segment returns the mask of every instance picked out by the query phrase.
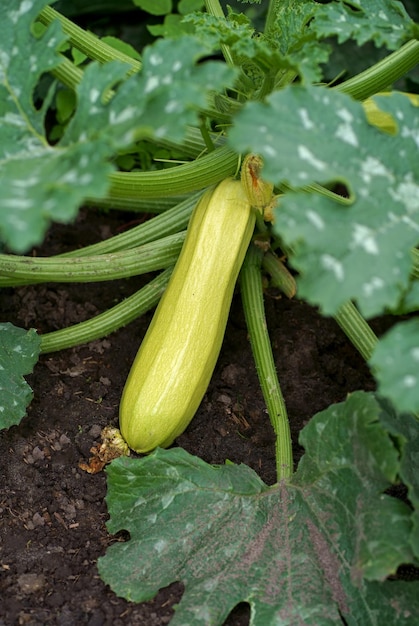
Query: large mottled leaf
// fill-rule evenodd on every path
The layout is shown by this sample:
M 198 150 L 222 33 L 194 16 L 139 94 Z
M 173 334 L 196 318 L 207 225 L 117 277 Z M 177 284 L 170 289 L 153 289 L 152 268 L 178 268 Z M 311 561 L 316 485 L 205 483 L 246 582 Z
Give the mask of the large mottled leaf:
M 232 80 L 234 71 L 218 61 L 197 63 L 208 50 L 195 40 L 186 37 L 174 42 L 162 40 L 144 50 L 142 73 L 127 78 L 127 66 L 117 61 L 103 65 L 92 63 L 86 70 L 77 90 L 77 109 L 61 141 L 53 146 L 48 143 L 45 131 L 45 116 L 52 94 L 51 89 L 38 110 L 33 103 L 34 91 L 41 75 L 57 66 L 61 60 L 56 51 L 64 39 L 58 23 L 53 23 L 38 40 L 31 34 L 31 24 L 46 2 L 39 0 L 21 2 L 19 10 L 14 0 L 7 0 L 0 5 L 0 194 L 0 240 L 15 252 L 21 253 L 41 242 L 51 220 L 67 222 L 73 219 L 85 197 L 104 197 L 109 187 L 109 175 L 113 168 L 110 162 L 117 151 L 127 147 L 137 138 L 155 136 L 179 140 L 184 136 L 187 125 L 198 122 L 199 108 L 205 105 L 207 92 L 221 88 Z
M 61 63 L 57 50 L 66 39 L 59 24 L 54 22 L 39 40 L 32 35 L 31 28 L 33 22 L 43 7 L 47 4 L 47 0 L 27 0 L 21 3 L 14 0 L 3 0 L 0 6 L 0 117 L 1 123 L 0 164 L 6 159 L 17 156 L 28 151 L 42 151 L 46 147 L 43 135 L 45 111 L 48 99 L 40 109 L 35 108 L 33 100 L 34 89 L 43 73 L 53 69 Z
M 175 626 L 220 626 L 235 605 L 243 601 L 251 605 L 251 626 L 310 625 L 331 626 L 345 621 L 348 626 L 380 624 L 410 624 L 419 618 L 419 598 L 416 585 L 384 581 L 402 563 L 415 562 L 411 544 L 412 511 L 405 503 L 382 493 L 397 479 L 400 463 L 398 450 L 379 420 L 384 410 L 372 395 L 357 391 L 344 403 L 333 406 L 314 417 L 300 435 L 306 452 L 290 482 L 267 487 L 251 469 L 243 465 L 210 466 L 180 449 L 159 450 L 142 459 L 117 459 L 108 469 L 109 532 L 115 533 L 124 529 L 129 532 L 130 540 L 113 544 L 98 564 L 101 576 L 117 594 L 137 603 L 152 598 L 159 589 L 175 581 L 181 581 L 186 589 L 171 624 Z M 418 459 L 412 458 L 413 466 L 418 470 Z
M 318 9 L 312 27 L 317 34 L 321 37 L 336 35 L 339 42 L 343 42 L 351 38 L 355 40 L 359 46 L 368 41 L 373 41 L 377 47 L 385 46 L 389 49 L 395 49 L 412 37 L 414 23 L 399 0 L 352 0 L 348 2 L 336 0 Z
M 419 414 L 419 318 L 397 324 L 380 339 L 369 361 L 378 384 L 378 389 L 381 394 L 391 399 L 395 406 L 401 411 L 411 412 Z
M 32 390 L 23 377 L 31 373 L 40 353 L 40 338 L 34 329 L 27 331 L 4 322 L 0 327 L 0 429 L 8 428 L 19 423 L 26 413 L 26 408 L 33 396 Z
M 264 176 L 275 183 L 286 182 L 297 188 L 313 182 L 340 182 L 348 189 L 352 202 L 349 207 L 321 195 L 298 192 L 286 194 L 280 201 L 273 226 L 292 250 L 291 262 L 301 274 L 298 285 L 299 295 L 319 306 L 325 314 L 334 314 L 345 301 L 355 298 L 362 313 L 367 317 L 380 314 L 388 307 L 395 308 L 408 285 L 412 262 L 409 250 L 419 242 L 419 171 L 418 146 L 419 118 L 418 109 L 402 94 L 376 98 L 379 107 L 390 113 L 397 122 L 399 132 L 393 137 L 368 124 L 362 105 L 345 95 L 326 88 L 293 86 L 272 95 L 266 103 L 249 103 L 237 116 L 237 121 L 230 134 L 230 144 L 238 150 L 259 153 L 265 160 Z

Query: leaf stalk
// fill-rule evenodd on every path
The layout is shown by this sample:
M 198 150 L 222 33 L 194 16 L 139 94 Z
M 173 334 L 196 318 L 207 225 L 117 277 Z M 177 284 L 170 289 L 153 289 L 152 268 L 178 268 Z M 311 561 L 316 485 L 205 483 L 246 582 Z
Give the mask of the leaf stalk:
M 185 238 L 186 230 L 132 249 L 111 253 L 85 257 L 48 257 L 42 258 L 0 254 L 0 286 L 15 286 L 46 282 L 69 283 L 87 283 L 126 278 L 166 268 L 175 263 L 182 247 Z
M 386 89 L 412 69 L 419 63 L 419 41 L 412 40 L 397 50 L 364 71 L 334 87 L 332 89 L 346 93 L 358 100 L 363 100 L 377 93 Z
M 174 267 L 170 267 L 161 273 L 138 291 L 113 307 L 93 318 L 66 328 L 41 335 L 41 353 L 49 353 L 73 347 L 105 337 L 134 320 L 155 306 L 160 299 L 168 283 Z
M 91 59 L 104 63 L 115 60 L 119 60 L 130 66 L 129 74 L 137 72 L 141 69 L 141 62 L 127 55 L 102 41 L 99 37 L 83 29 L 51 7 L 47 5 L 41 12 L 38 18 L 40 22 L 47 26 L 57 19 L 60 23 L 63 30 L 68 36 L 71 44 Z
M 263 256 L 263 251 L 254 245 L 250 245 L 239 277 L 242 302 L 252 350 L 261 387 L 275 435 L 275 448 L 277 480 L 287 479 L 291 476 L 293 468 L 292 443 L 288 418 L 285 404 L 278 379 L 269 336 L 267 328 L 263 297 L 263 289 L 261 273 L 261 267 Z
M 354 346 L 359 352 L 366 362 L 369 360 L 378 341 L 377 337 L 366 321 L 352 302 L 349 301 L 340 307 L 334 318 L 340 327 Z

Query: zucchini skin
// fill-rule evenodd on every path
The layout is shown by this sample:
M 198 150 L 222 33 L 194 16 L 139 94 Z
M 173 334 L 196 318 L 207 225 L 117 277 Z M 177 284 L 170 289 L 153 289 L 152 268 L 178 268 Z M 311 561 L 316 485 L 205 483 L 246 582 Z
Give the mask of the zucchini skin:
M 241 182 L 228 177 L 204 194 L 193 211 L 184 244 L 166 290 L 158 306 L 129 373 L 121 398 L 119 420 L 121 433 L 130 448 L 139 453 L 147 453 L 158 447 L 167 447 L 184 431 L 196 412 L 207 389 L 220 352 L 236 281 L 254 230 L 255 216 Z

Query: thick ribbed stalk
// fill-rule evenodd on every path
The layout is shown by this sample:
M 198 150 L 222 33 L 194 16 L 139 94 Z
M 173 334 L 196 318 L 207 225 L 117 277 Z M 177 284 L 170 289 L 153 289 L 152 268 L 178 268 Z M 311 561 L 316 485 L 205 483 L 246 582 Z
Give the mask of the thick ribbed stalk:
M 186 228 L 193 210 L 203 193 L 199 192 L 188 197 L 185 201 L 181 202 L 163 213 L 124 232 L 97 243 L 59 255 L 59 258 L 88 256 L 93 255 L 110 253 L 137 247 L 163 238 L 176 233 Z
M 296 282 L 293 276 L 278 256 L 270 250 L 263 257 L 262 265 L 265 271 L 270 275 L 273 286 L 279 289 L 289 298 L 295 297 L 296 291 Z
M 173 268 L 167 269 L 150 282 L 144 287 L 134 294 L 105 312 L 100 314 L 93 318 L 64 329 L 41 335 L 41 353 L 48 353 L 76 346 L 105 337 L 116 330 L 126 325 L 155 306 L 160 299 L 169 281 Z
M 0 254 L 0 286 L 12 286 L 45 282 L 68 283 L 75 283 L 98 282 L 126 278 L 169 267 L 175 263 L 182 247 L 186 234 L 186 230 L 136 248 L 113 253 L 76 258 L 70 257 L 27 257 Z
M 87 198 L 85 202 L 85 206 L 109 210 L 118 210 L 131 212 L 157 214 L 163 213 L 177 204 L 187 199 L 191 195 L 188 193 L 186 194 L 179 194 L 172 196 L 150 198 L 126 197 L 113 195 L 112 197 L 100 198 Z
M 220 0 L 205 0 L 205 6 L 208 13 L 213 16 L 221 18 L 225 18 L 224 12 L 219 1 Z M 229 66 L 234 67 L 234 61 L 229 46 L 225 44 L 221 44 L 220 47 L 223 55 L 226 62 Z
M 415 248 L 414 247 L 411 252 L 413 260 L 412 272 L 411 274 L 413 278 L 418 279 L 419 279 L 419 250 Z
M 83 77 L 83 70 L 78 67 L 68 59 L 61 54 L 62 62 L 58 66 L 51 71 L 55 78 L 56 78 L 66 86 L 74 91 L 75 91 L 77 87 L 81 81 Z
M 240 285 L 242 301 L 253 354 L 259 379 L 271 422 L 275 435 L 275 446 L 277 477 L 278 481 L 291 477 L 293 468 L 292 444 L 289 424 L 285 405 L 278 380 L 269 335 L 267 329 L 263 298 L 263 289 L 261 273 L 261 267 L 263 252 L 251 243 L 240 274 Z
M 91 32 L 85 30 L 78 26 L 73 22 L 62 15 L 50 6 L 46 6 L 41 12 L 38 18 L 43 24 L 48 25 L 54 21 L 59 20 L 63 30 L 68 36 L 71 44 L 91 59 L 104 63 L 114 60 L 118 60 L 127 63 L 131 68 L 129 73 L 138 72 L 141 68 L 141 62 L 127 55 L 107 44 Z
M 150 198 L 169 195 L 175 195 L 200 190 L 210 185 L 215 184 L 228 177 L 235 174 L 238 169 L 239 159 L 238 155 L 225 145 L 192 162 L 163 170 L 144 172 L 115 172 L 110 175 L 111 182 L 110 197 L 115 196 Z
M 364 71 L 342 83 L 332 88 L 350 95 L 357 100 L 363 100 L 377 93 L 386 89 L 396 81 L 404 76 L 419 63 L 419 42 L 412 40 L 399 49 Z
M 368 361 L 378 341 L 377 337 L 368 324 L 358 311 L 354 304 L 350 300 L 340 307 L 334 318 L 354 346 L 365 360 Z

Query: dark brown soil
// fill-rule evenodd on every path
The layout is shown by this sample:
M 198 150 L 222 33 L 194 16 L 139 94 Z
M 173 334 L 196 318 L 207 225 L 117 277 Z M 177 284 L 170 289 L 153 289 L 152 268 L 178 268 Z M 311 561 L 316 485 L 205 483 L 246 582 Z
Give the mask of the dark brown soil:
M 0 434 L 0 538 L 0 626 L 17 624 L 75 626 L 159 626 L 168 623 L 182 592 L 180 583 L 162 590 L 152 602 L 136 605 L 119 598 L 100 580 L 96 567 L 97 559 L 115 539 L 106 530 L 107 511 L 105 503 L 106 479 L 104 472 L 92 476 L 78 468 L 79 461 L 89 459 L 91 446 L 98 441 L 101 429 L 108 424 L 117 425 L 120 394 L 134 356 L 151 318 L 151 313 L 102 340 L 77 348 L 42 357 L 28 380 L 34 391 L 34 400 L 20 425 Z M 344 398 L 353 389 L 373 389 L 373 382 L 361 358 L 332 319 L 322 319 L 314 309 L 300 302 L 266 295 L 267 318 L 280 379 L 290 418 L 296 462 L 302 452 L 298 445 L 298 433 L 313 414 Z M 239 297 L 235 297 L 221 355 L 209 389 L 194 420 L 175 444 L 211 463 L 222 463 L 227 459 L 248 464 L 269 484 L 275 481 L 273 437 L 254 367 Z M 91 317 L 137 289 L 149 276 L 106 284 L 74 285 L 50 285 L 3 290 L 0 295 L 0 320 L 45 332 Z M 113 235 L 128 218 L 123 215 L 100 215 L 84 212 L 72 227 L 53 227 L 41 251 L 51 255 Z M 249 622 L 249 607 L 241 604 L 224 623 L 229 626 L 246 626 Z

